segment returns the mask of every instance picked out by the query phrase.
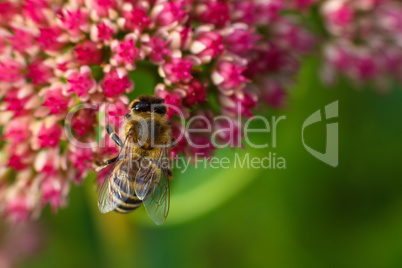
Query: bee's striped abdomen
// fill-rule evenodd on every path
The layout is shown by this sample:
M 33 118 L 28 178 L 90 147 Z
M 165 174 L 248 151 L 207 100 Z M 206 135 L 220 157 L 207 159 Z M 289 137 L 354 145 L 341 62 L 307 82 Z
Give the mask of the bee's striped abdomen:
M 121 213 L 127 213 L 131 212 L 141 206 L 142 202 L 136 195 L 133 195 L 126 200 L 121 202 L 118 207 L 115 208 L 115 211 Z
M 131 182 L 129 187 L 131 192 L 127 193 L 125 189 L 122 189 L 119 185 L 120 180 L 118 178 L 114 178 L 111 182 L 111 187 L 110 189 L 111 193 L 109 193 L 109 202 L 112 204 L 117 204 L 115 208 L 115 211 L 121 213 L 128 213 L 136 209 L 141 206 L 142 202 L 135 194 L 133 185 Z

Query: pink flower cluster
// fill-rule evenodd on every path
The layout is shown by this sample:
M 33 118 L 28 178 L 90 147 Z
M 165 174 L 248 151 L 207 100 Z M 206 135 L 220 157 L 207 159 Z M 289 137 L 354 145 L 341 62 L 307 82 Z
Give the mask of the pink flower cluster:
M 77 104 L 89 104 L 100 109 L 85 108 L 77 111 L 69 123 L 77 141 L 89 143 L 96 140 L 95 130 L 106 123 L 98 120 L 99 111 L 105 114 L 107 121 L 116 129 L 120 127 L 129 102 L 126 94 L 135 89 L 130 74 L 142 66 L 154 65 L 161 82 L 148 91 L 165 99 L 166 104 L 177 107 L 168 111 L 174 137 L 187 137 L 178 140 L 172 156 L 179 154 L 210 156 L 216 148 L 208 133 L 196 134 L 187 130 L 178 119 L 178 114 L 182 114 L 191 121 L 191 128 L 204 128 L 208 121 L 213 126 L 211 130 L 220 129 L 218 140 L 231 146 L 241 146 L 242 127 L 236 117 L 252 117 L 256 109 L 264 103 L 276 108 L 283 106 L 288 86 L 298 71 L 300 55 L 311 50 L 313 38 L 293 17 L 280 15 L 289 8 L 305 9 L 314 1 L 298 0 L 286 2 L 278 0 L 264 2 L 247 0 L 230 2 L 210 0 L 143 1 L 139 0 L 79 0 L 61 1 L 39 0 L 8 0 L 0 2 L 0 83 L 2 139 L 4 143 L 0 157 L 0 212 L 15 223 L 38 216 L 43 207 L 49 203 L 54 211 L 66 204 L 71 182 L 80 183 L 90 170 L 92 161 L 97 157 L 116 153 L 117 149 L 106 135 L 101 135 L 103 147 L 93 149 L 76 146 L 68 140 L 64 130 L 66 114 Z M 228 119 L 219 121 L 211 120 L 215 115 L 226 115 Z
M 401 81 L 402 75 L 402 4 L 400 1 L 388 0 L 361 0 L 357 1 L 345 0 L 328 0 L 323 3 L 321 9 L 327 30 L 332 36 L 331 41 L 326 43 L 324 50 L 324 56 L 326 64 L 323 74 L 326 81 L 333 83 L 340 74 L 348 77 L 359 83 L 368 81 L 375 82 L 378 88 L 383 89 L 389 88 L 389 82 L 393 80 Z

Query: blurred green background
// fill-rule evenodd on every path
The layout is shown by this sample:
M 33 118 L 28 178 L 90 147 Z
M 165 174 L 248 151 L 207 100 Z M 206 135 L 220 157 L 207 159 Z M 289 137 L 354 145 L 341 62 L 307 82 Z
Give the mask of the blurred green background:
M 96 190 L 92 177 L 86 180 L 83 187 L 73 186 L 68 207 L 53 215 L 48 207 L 44 212 L 40 221 L 46 231 L 44 249 L 35 257 L 24 262 L 21 267 L 39 268 L 54 267 L 288 267 L 402 267 L 402 126 L 400 117 L 402 113 L 402 90 L 396 86 L 387 94 L 380 94 L 372 88 L 357 90 L 350 84 L 341 81 L 333 88 L 324 87 L 320 80 L 318 62 L 312 58 L 306 60 L 289 97 L 288 106 L 285 110 L 264 112 L 267 116 L 276 115 L 286 115 L 287 119 L 278 124 L 278 141 L 277 148 L 236 150 L 239 154 L 250 153 L 250 157 L 255 156 L 261 157 L 273 152 L 286 159 L 286 169 L 234 169 L 224 170 L 191 168 L 181 175 L 181 170 L 174 170 L 174 179 L 171 183 L 171 211 L 165 225 L 157 226 L 149 219 L 143 208 L 129 215 L 120 215 L 113 213 L 103 215 L 98 212 Z M 301 132 L 303 122 L 310 114 L 339 99 L 339 166 L 334 169 L 310 155 L 302 145 Z M 306 129 L 306 141 L 311 147 L 325 151 L 325 121 Z M 253 135 L 252 141 L 264 141 L 272 137 L 261 133 Z M 234 152 L 230 150 L 220 150 L 217 155 L 233 158 Z

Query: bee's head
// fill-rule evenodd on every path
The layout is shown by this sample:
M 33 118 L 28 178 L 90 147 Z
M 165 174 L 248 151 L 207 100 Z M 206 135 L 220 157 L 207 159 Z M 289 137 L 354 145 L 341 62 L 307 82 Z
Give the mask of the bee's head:
M 130 104 L 130 111 L 131 109 L 134 113 L 149 112 L 153 112 L 161 115 L 165 115 L 167 111 L 167 107 L 164 103 L 164 99 L 148 95 L 141 95 L 135 100 Z

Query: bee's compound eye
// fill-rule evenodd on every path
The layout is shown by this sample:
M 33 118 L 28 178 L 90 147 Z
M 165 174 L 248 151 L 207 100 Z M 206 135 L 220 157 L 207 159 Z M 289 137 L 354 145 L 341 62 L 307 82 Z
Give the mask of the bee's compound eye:
M 149 111 L 149 104 L 144 102 L 139 102 L 135 104 L 133 108 L 133 110 L 137 111 L 138 112 L 144 112 Z
M 128 119 L 132 116 L 130 114 L 126 114 L 125 117 L 127 119 Z

